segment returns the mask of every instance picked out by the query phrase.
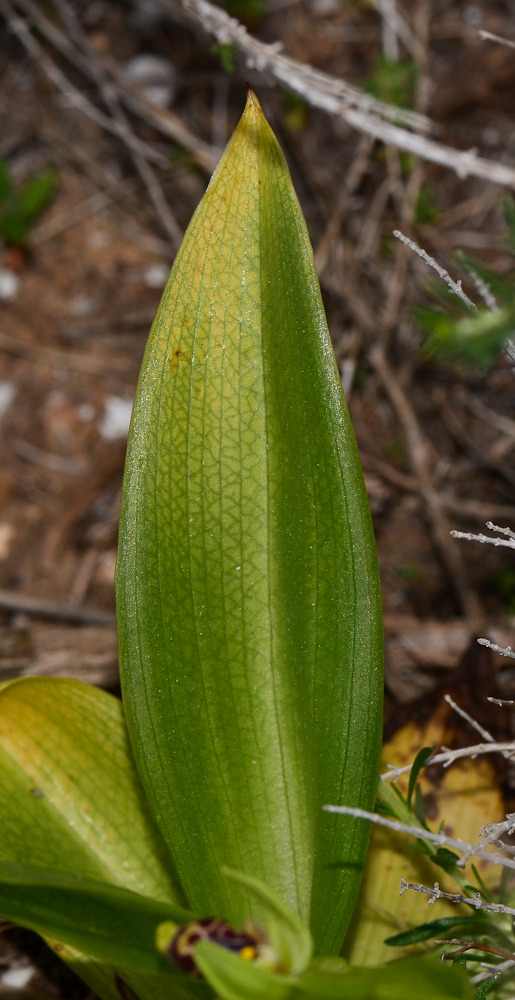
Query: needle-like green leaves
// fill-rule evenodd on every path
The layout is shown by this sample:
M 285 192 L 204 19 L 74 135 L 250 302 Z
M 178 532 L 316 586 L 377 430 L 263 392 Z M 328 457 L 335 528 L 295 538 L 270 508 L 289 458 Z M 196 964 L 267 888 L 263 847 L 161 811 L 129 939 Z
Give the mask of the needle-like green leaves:
M 367 824 L 322 813 L 325 802 L 373 806 L 380 740 L 382 675 L 382 621 L 374 538 L 356 447 L 331 348 L 307 231 L 283 157 L 253 94 L 182 244 L 151 334 L 136 399 L 126 467 L 118 576 L 118 605 L 124 699 L 133 748 L 151 808 L 170 847 L 190 907 L 201 913 L 214 913 L 239 925 L 244 918 L 263 915 L 259 902 L 220 873 L 224 864 L 262 880 L 310 926 L 319 952 L 338 951 L 354 904 L 367 846 Z

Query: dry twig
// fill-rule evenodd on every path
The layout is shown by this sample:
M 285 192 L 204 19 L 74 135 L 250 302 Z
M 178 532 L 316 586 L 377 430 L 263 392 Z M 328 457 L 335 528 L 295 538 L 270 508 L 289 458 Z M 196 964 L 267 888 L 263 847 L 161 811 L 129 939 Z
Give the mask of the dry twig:
M 399 31 L 399 17 L 395 0 L 375 0 L 375 5 L 381 15 L 382 27 L 382 48 L 384 56 L 393 61 L 398 61 L 400 57 L 399 41 L 398 37 Z
M 497 438 L 488 450 L 485 457 L 497 467 L 499 462 L 515 445 L 515 421 L 487 407 L 482 401 L 471 394 L 462 391 L 459 398 L 461 403 L 476 416 L 489 426 L 500 432 L 501 437 Z
M 43 599 L 31 597 L 11 591 L 0 590 L 0 608 L 8 611 L 19 612 L 32 616 L 49 620 L 64 621 L 76 624 L 86 624 L 111 625 L 115 624 L 116 619 L 114 614 L 103 610 L 97 610 L 58 604 Z
M 39 448 L 25 441 L 14 441 L 12 446 L 14 451 L 21 457 L 28 461 L 54 472 L 61 474 L 72 476 L 83 476 L 91 470 L 85 462 L 67 458 L 58 454 L 50 453 Z
M 515 49 L 515 42 L 505 37 L 495 34 L 483 29 L 479 29 L 478 33 L 480 37 L 484 40 L 490 40 L 506 46 Z
M 479 443 L 476 437 L 463 422 L 448 401 L 447 396 L 439 389 L 435 389 L 434 394 L 435 399 L 440 405 L 441 413 L 447 429 L 458 443 L 467 449 L 474 461 L 480 468 L 493 469 L 507 482 L 515 488 L 515 471 L 509 462 L 502 461 L 495 447 L 486 449 Z
M 337 237 L 349 206 L 350 199 L 359 186 L 367 170 L 370 156 L 373 146 L 373 140 L 368 136 L 361 136 L 356 155 L 348 170 L 333 212 L 330 216 L 325 230 L 315 250 L 315 263 L 319 277 L 323 274 L 330 257 L 333 245 Z
M 477 311 L 477 307 L 473 301 L 463 292 L 461 281 L 455 282 L 444 268 L 422 248 L 408 237 L 398 230 L 394 230 L 393 235 L 422 259 L 432 268 L 438 273 L 439 277 L 447 283 L 453 293 L 459 297 L 469 309 Z
M 80 110 L 102 128 L 119 138 L 136 153 L 144 158 L 161 166 L 168 167 L 169 163 L 166 156 L 139 138 L 121 123 L 104 114 L 76 88 L 48 55 L 29 30 L 23 18 L 17 15 L 8 0 L 0 0 L 0 9 L 11 29 L 15 33 L 26 50 L 41 67 L 45 74 L 73 106 Z
M 73 352 L 69 352 L 51 348 L 42 347 L 36 344 L 24 342 L 19 339 L 8 335 L 0 331 L 0 352 L 23 357 L 34 363 L 48 364 L 52 367 L 59 367 L 66 368 L 89 374 L 98 375 L 106 373 L 106 359 Z M 127 362 L 123 359 L 117 358 L 109 359 L 109 365 L 111 372 L 115 370 L 120 374 L 128 370 Z
M 454 938 L 452 939 L 435 939 L 435 944 L 445 944 L 460 945 L 458 949 L 452 952 L 446 952 L 441 957 L 442 961 L 448 961 L 470 950 L 475 950 L 485 952 L 505 959 L 509 961 L 515 961 L 515 954 L 478 941 L 466 941 Z
M 82 52 L 89 69 L 89 74 L 94 80 L 105 104 L 111 115 L 128 133 L 132 133 L 129 120 L 120 106 L 117 93 L 98 60 L 72 7 L 64 0 L 55 0 L 62 18 L 67 26 L 73 40 Z M 181 242 L 183 233 L 171 211 L 159 180 L 153 168 L 145 157 L 135 151 L 130 145 L 126 143 L 137 171 L 146 187 L 159 224 L 163 227 L 175 250 L 177 250 Z M 22 0 L 25 4 L 29 0 Z
M 397 273 L 382 324 L 378 324 L 363 296 L 356 295 L 354 280 L 355 254 L 349 246 L 349 256 L 345 262 L 344 279 L 337 282 L 325 275 L 322 280 L 332 292 L 342 297 L 356 322 L 376 342 L 369 353 L 369 360 L 381 380 L 402 427 L 411 466 L 416 478 L 419 492 L 425 502 L 435 542 L 442 560 L 448 571 L 460 603 L 473 630 L 479 629 L 482 619 L 482 611 L 477 596 L 469 585 L 461 554 L 458 548 L 449 545 L 450 524 L 445 513 L 445 505 L 442 497 L 434 486 L 429 463 L 429 449 L 413 406 L 386 358 L 386 337 L 391 331 L 402 292 L 401 271 Z
M 451 750 L 432 755 L 424 764 L 425 767 L 437 764 L 441 764 L 446 768 L 457 760 L 469 757 L 474 758 L 477 756 L 490 753 L 502 753 L 515 751 L 515 741 L 499 743 L 483 743 L 468 747 Z M 402 775 L 411 772 L 412 764 L 400 767 L 395 767 L 388 764 L 389 770 L 381 775 L 382 780 L 396 782 Z
M 115 202 L 130 196 L 136 189 L 135 178 L 131 177 L 108 186 L 104 191 L 100 191 L 92 195 L 70 209 L 40 224 L 33 229 L 29 238 L 30 247 L 37 247 L 56 236 L 65 230 L 83 221 L 87 218 L 98 213 Z
M 490 544 L 496 547 L 505 547 L 513 549 L 515 548 L 515 541 L 513 538 L 503 539 L 491 536 L 487 536 L 481 533 L 477 534 L 453 530 L 451 533 L 452 537 L 459 539 L 463 539 L 471 541 L 476 541 L 482 544 Z
M 88 44 L 87 53 L 82 52 L 73 45 L 68 37 L 59 30 L 40 10 L 32 0 L 14 0 L 20 5 L 50 43 L 64 55 L 88 77 L 96 82 L 101 78 L 103 87 L 107 85 L 115 96 L 123 102 L 141 119 L 147 122 L 163 134 L 185 147 L 195 160 L 210 174 L 216 167 L 217 159 L 209 145 L 197 137 L 172 111 L 150 101 L 143 90 L 126 77 L 112 60 L 104 57 L 101 61 L 96 53 Z M 111 76 L 112 80 L 107 83 L 106 74 Z
M 252 36 L 240 22 L 206 0 L 181 0 L 181 6 L 193 23 L 215 36 L 220 45 L 234 43 L 244 56 L 247 67 L 270 75 L 291 91 L 296 92 L 311 104 L 344 117 L 346 110 L 372 116 L 380 123 L 395 121 L 421 132 L 428 132 L 433 126 L 427 118 L 413 111 L 399 108 L 375 98 L 343 80 L 329 75 L 282 54 L 282 43 L 266 44 Z M 167 13 L 175 9 L 171 0 L 157 0 L 158 6 Z
M 122 129 L 122 137 L 136 168 L 148 192 L 158 220 L 176 251 L 182 238 L 182 233 L 170 209 L 159 181 L 154 170 L 146 158 L 134 148 L 134 144 L 128 137 L 135 137 L 128 120 L 120 106 L 115 88 L 109 80 L 90 45 L 81 25 L 72 8 L 63 0 L 56 0 L 59 12 L 70 33 L 71 39 L 64 35 L 46 18 L 31 0 L 14 0 L 18 5 L 22 7 L 31 22 L 37 26 L 54 46 L 94 81 L 112 118 Z
M 507 961 L 493 965 L 482 961 L 480 964 L 487 971 L 480 973 L 473 977 L 472 977 L 470 981 L 472 985 L 476 985 L 482 982 L 490 976 L 494 972 L 503 972 L 515 966 L 515 961 L 511 960 L 507 960 Z M 510 1000 L 515 1000 L 513 996 Z
M 486 740 L 491 743 L 495 742 L 494 737 L 472 717 L 454 701 L 450 695 L 446 694 L 445 693 L 444 698 L 448 705 Z
M 465 498 L 460 498 L 448 493 L 442 492 L 440 495 L 443 507 L 448 512 L 483 522 L 490 514 L 500 518 L 508 518 L 515 519 L 515 508 L 507 505 L 497 505 Z M 372 469 L 387 481 L 408 492 L 419 493 L 419 484 L 417 479 L 413 476 L 400 471 L 383 460 L 365 452 L 360 447 L 360 456 L 363 467 Z
M 211 174 L 216 167 L 218 159 L 211 147 L 188 129 L 178 116 L 168 109 L 156 104 L 148 99 L 142 88 L 129 79 L 111 59 L 104 57 L 101 63 L 113 79 L 117 88 L 120 99 L 136 116 L 150 124 L 164 135 L 185 147 L 192 156 L 207 173 Z
M 478 638 L 478 644 L 482 645 L 503 656 L 515 659 L 515 652 L 513 652 L 511 646 L 502 647 L 492 642 L 486 638 Z M 488 699 L 494 701 L 498 704 L 513 704 L 513 702 L 497 699 Z
M 426 894 L 430 897 L 428 904 L 433 905 L 437 899 L 444 899 L 449 901 L 458 905 L 464 903 L 478 909 L 485 910 L 489 912 L 503 913 L 515 916 L 515 910 L 502 904 L 486 903 L 482 900 L 478 892 L 475 897 L 467 897 L 457 893 L 448 893 L 440 890 L 439 883 L 435 881 L 433 889 L 417 883 L 411 883 L 401 877 L 400 895 L 403 895 L 409 889 Z M 515 960 L 510 959 L 510 965 L 515 965 Z
M 322 808 L 328 812 L 364 819 L 397 832 L 405 833 L 414 836 L 418 839 L 426 840 L 439 846 L 447 847 L 458 851 L 468 857 L 478 857 L 498 865 L 515 870 L 515 859 L 503 857 L 502 855 L 488 851 L 478 844 L 474 846 L 458 838 L 451 838 L 444 834 L 437 834 L 424 828 L 405 824 L 396 820 L 392 820 L 384 816 L 354 807 L 327 805 Z M 462 858 L 456 864 L 461 867 Z M 493 907 L 501 904 L 489 904 Z M 502 910 L 496 912 L 507 912 Z
M 277 44 L 265 44 L 249 34 L 242 24 L 206 0 L 180 0 L 183 9 L 196 25 L 213 35 L 220 44 L 234 43 L 244 56 L 248 67 L 268 74 L 292 91 L 300 95 L 310 104 L 343 119 L 348 125 L 385 143 L 455 171 L 461 177 L 476 176 L 497 184 L 515 187 L 515 170 L 509 166 L 479 157 L 474 151 L 460 151 L 436 142 L 392 123 L 391 119 L 401 120 L 398 109 L 374 100 L 340 80 L 315 70 L 281 54 Z M 421 130 L 427 129 L 427 120 L 415 112 L 400 112 L 404 125 Z M 173 0 L 157 0 L 158 6 L 169 13 L 173 7 Z

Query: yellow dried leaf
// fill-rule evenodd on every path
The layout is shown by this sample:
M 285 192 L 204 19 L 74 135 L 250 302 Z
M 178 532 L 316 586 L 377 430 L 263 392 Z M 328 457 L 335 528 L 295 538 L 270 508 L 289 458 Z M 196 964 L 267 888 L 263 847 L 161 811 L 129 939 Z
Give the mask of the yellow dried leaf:
M 400 877 L 430 886 L 437 880 L 445 891 L 459 891 L 452 879 L 426 857 L 416 851 L 413 838 L 375 827 L 372 834 L 370 849 L 358 903 L 344 948 L 345 957 L 354 965 L 377 965 L 423 949 L 425 944 L 402 949 L 384 945 L 384 939 L 398 932 L 434 919 L 471 911 L 440 899 L 428 909 L 428 896 L 411 891 L 399 896 Z M 465 759 L 445 770 L 439 766 L 422 770 L 420 779 L 429 826 L 436 831 L 443 819 L 445 833 L 470 842 L 476 842 L 481 827 L 487 822 L 496 822 L 504 818 L 502 797 L 492 764 L 487 758 Z M 424 746 L 450 744 L 452 737 L 452 721 L 448 721 L 446 706 L 434 716 L 424 728 L 409 722 L 382 750 L 383 771 L 387 763 L 402 767 L 412 762 L 417 752 Z M 499 869 L 484 861 L 477 861 L 477 867 L 484 881 L 491 885 L 498 881 Z M 399 780 L 399 789 L 406 794 L 409 774 Z

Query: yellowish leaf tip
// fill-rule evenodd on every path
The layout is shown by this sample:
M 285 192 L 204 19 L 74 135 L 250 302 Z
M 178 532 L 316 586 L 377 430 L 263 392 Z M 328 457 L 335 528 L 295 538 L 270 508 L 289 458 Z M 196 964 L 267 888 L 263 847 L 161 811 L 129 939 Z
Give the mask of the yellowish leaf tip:
M 259 101 L 255 93 L 249 85 L 247 93 L 247 99 L 243 117 L 243 119 L 251 119 L 264 118 L 263 112 Z
M 260 103 L 255 93 L 250 86 L 248 86 L 246 108 L 253 106 L 261 111 Z

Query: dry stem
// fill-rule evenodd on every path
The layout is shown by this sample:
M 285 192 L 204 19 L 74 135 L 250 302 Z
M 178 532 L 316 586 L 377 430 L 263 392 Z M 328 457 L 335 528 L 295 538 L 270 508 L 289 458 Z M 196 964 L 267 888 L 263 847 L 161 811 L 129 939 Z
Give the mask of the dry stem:
M 426 840 L 439 846 L 444 846 L 456 850 L 467 857 L 478 857 L 488 861 L 515 870 L 515 859 L 507 858 L 499 854 L 487 851 L 480 844 L 472 845 L 458 838 L 451 838 L 444 834 L 438 834 L 420 827 L 409 825 L 396 820 L 389 819 L 384 816 L 355 807 L 327 805 L 322 808 L 328 812 L 364 819 L 397 832 L 405 833 L 414 836 L 419 839 Z M 461 866 L 463 858 L 456 864 Z
M 450 288 L 464 303 L 470 310 L 477 311 L 477 306 L 464 292 L 461 285 L 461 281 L 455 282 L 444 268 L 422 248 L 408 237 L 398 230 L 394 230 L 393 235 L 414 252 L 439 274 L 441 279 L 445 281 Z
M 457 893 L 448 893 L 440 890 L 439 883 L 435 882 L 432 889 L 421 884 L 408 882 L 405 878 L 401 878 L 400 895 L 402 895 L 409 889 L 429 895 L 428 905 L 433 905 L 437 899 L 444 899 L 456 904 L 460 904 L 464 903 L 478 909 L 485 910 L 491 912 L 503 913 L 515 916 L 515 910 L 502 904 L 486 903 L 482 900 L 478 892 L 475 897 L 467 897 Z M 510 964 L 515 964 L 515 960 L 510 960 Z
M 436 764 L 441 764 L 445 767 L 449 766 L 457 760 L 468 757 L 474 758 L 479 755 L 490 753 L 512 753 L 515 749 L 515 741 L 506 742 L 482 743 L 468 747 L 445 751 L 431 756 L 425 763 L 425 767 Z M 410 764 L 400 767 L 395 767 L 388 764 L 389 770 L 381 775 L 382 780 L 393 781 L 397 781 L 402 775 L 410 772 L 412 765 Z

